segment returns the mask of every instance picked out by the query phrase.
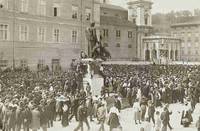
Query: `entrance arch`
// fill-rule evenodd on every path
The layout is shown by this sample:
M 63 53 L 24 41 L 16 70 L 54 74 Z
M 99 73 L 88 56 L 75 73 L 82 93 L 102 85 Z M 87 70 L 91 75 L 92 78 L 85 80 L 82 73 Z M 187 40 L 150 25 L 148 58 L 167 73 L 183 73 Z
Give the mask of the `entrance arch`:
M 150 52 L 151 51 L 147 50 L 145 52 L 145 61 L 150 61 Z

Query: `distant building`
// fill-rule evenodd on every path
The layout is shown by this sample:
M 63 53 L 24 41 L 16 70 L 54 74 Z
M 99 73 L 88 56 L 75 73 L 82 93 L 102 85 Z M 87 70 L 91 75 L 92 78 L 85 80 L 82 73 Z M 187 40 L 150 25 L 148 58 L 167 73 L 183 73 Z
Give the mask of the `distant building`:
M 135 60 L 136 58 L 136 43 L 137 37 L 136 24 L 129 21 L 128 20 L 128 11 L 125 9 L 119 6 L 117 6 L 105 3 L 103 3 L 101 4 L 100 13 L 100 24 L 102 40 L 102 44 L 110 51 L 112 58 L 112 59 L 117 60 L 115 59 L 131 60 Z
M 181 47 L 181 60 L 183 61 L 187 61 L 191 62 L 196 61 L 200 61 L 200 21 L 196 21 L 198 22 L 183 23 L 179 23 L 171 25 L 172 31 L 172 35 L 181 39 L 182 40 Z
M 154 35 L 152 36 L 148 36 L 143 38 L 144 50 L 144 52 L 142 52 L 144 57 L 143 56 L 143 60 L 148 61 L 155 62 L 153 63 L 160 64 L 168 64 L 172 62 L 173 61 L 180 61 L 180 59 L 181 39 L 180 39 L 173 37 L 165 35 Z
M 151 1 L 153 0 L 129 0 L 127 4 L 128 4 L 128 17 L 129 21 L 130 21 L 136 24 L 137 28 L 136 30 L 137 32 L 137 37 L 136 35 L 137 40 L 136 49 L 137 58 L 140 60 L 143 60 L 144 56 L 143 52 L 144 50 L 144 45 L 142 41 L 142 39 L 143 37 L 151 35 L 153 31 L 152 22 L 152 16 L 151 11 L 153 2 Z
M 83 50 L 87 53 L 87 43 L 85 36 L 85 31 L 92 21 L 95 21 L 97 26 L 101 25 L 100 24 L 100 3 L 96 0 L 39 0 L 1 0 L 0 3 L 0 63 L 0 67 L 23 66 L 21 67 L 28 66 L 35 69 L 38 66 L 48 65 L 50 69 L 54 69 L 61 66 L 63 67 L 67 67 L 70 65 L 71 59 L 75 58 L 79 58 L 80 51 Z

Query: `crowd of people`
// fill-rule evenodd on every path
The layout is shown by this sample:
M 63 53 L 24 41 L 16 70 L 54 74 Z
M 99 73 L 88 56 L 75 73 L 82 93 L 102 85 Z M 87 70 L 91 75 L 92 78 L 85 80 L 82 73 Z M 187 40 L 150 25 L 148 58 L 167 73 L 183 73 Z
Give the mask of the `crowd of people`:
M 192 114 L 194 110 L 196 105 L 199 101 L 200 93 L 200 82 L 199 84 L 200 76 L 200 66 L 195 66 L 173 65 L 146 65 L 140 66 L 142 65 L 137 66 L 129 65 L 104 65 L 104 73 L 106 77 L 105 80 L 105 86 L 103 89 L 105 94 L 108 89 L 110 93 L 110 91 L 118 94 L 122 97 L 127 99 L 131 107 L 133 106 L 134 112 L 134 116 L 135 124 L 141 123 L 141 121 L 152 120 L 154 125 L 156 125 L 156 122 L 154 118 L 155 114 L 160 116 L 159 118 L 161 119 L 163 127 L 162 126 L 162 131 L 167 131 L 167 125 L 171 129 L 173 129 L 169 123 L 170 119 L 170 113 L 168 109 L 168 105 L 174 103 L 182 103 L 185 107 L 181 113 L 182 114 L 181 123 L 184 127 L 188 127 L 193 121 Z M 164 112 L 156 112 L 156 107 L 162 107 Z M 155 131 L 160 131 L 159 129 Z M 149 131 L 149 128 L 146 129 Z
M 3 131 L 18 131 L 22 130 L 27 131 L 31 129 L 34 131 L 41 129 L 45 131 L 55 126 L 55 121 L 60 121 L 63 127 L 67 127 L 74 118 L 78 123 L 78 124 L 74 131 L 83 130 L 83 123 L 86 123 L 88 130 L 90 130 L 90 122 L 98 121 L 99 127 L 99 131 L 105 131 L 104 125 L 106 122 L 109 126 L 111 131 L 115 128 L 123 129 L 119 118 L 123 103 L 122 103 L 121 99 L 126 99 L 134 111 L 133 118 L 136 124 L 144 123 L 144 125 L 141 130 L 148 131 L 148 125 L 152 119 L 156 131 L 166 131 L 168 126 L 173 129 L 169 122 L 171 113 L 168 108 L 169 104 L 179 102 L 192 107 L 183 110 L 182 115 L 181 124 L 186 127 L 190 125 L 193 120 L 191 115 L 195 108 L 195 106 L 199 101 L 200 91 L 199 86 L 200 70 L 200 66 L 194 66 L 172 65 L 168 66 L 156 65 L 102 65 L 101 73 L 104 78 L 104 86 L 102 89 L 101 96 L 94 96 L 91 92 L 91 88 L 88 83 L 85 89 L 83 86 L 83 78 L 85 73 L 87 73 L 84 66 L 80 63 L 76 65 L 72 65 L 71 69 L 64 71 L 53 72 L 48 70 L 32 71 L 28 69 L 5 70 L 0 72 L 0 124 Z M 111 108 L 108 108 L 107 100 L 110 93 L 112 93 L 113 101 Z M 163 112 L 156 111 L 156 107 L 163 107 Z M 199 127 L 200 123 L 195 124 Z M 161 122 L 163 126 L 161 127 Z

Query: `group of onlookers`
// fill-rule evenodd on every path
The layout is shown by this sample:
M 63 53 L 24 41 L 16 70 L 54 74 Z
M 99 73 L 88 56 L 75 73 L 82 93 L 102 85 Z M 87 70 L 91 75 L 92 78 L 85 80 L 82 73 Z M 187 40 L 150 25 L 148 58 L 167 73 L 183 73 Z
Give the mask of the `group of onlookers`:
M 200 66 L 194 66 L 172 65 L 165 66 L 151 65 L 102 65 L 101 74 L 105 79 L 102 89 L 102 96 L 94 96 L 91 92 L 91 88 L 89 83 L 86 88 L 83 88 L 83 78 L 85 73 L 87 72 L 84 65 L 80 64 L 76 65 L 73 65 L 72 68 L 66 71 L 52 72 L 48 70 L 37 71 L 23 70 L 9 70 L 1 71 L 0 78 L 0 121 L 2 129 L 6 131 L 23 130 L 27 131 L 31 129 L 35 131 L 41 128 L 43 131 L 47 131 L 50 128 L 55 126 L 55 120 L 60 121 L 63 127 L 67 127 L 74 117 L 78 123 L 77 127 L 73 130 L 78 131 L 79 129 L 83 130 L 83 124 L 86 123 L 88 129 L 91 129 L 89 119 L 92 123 L 94 120 L 98 121 L 100 131 L 104 131 L 106 122 L 109 126 L 111 131 L 115 128 L 123 129 L 120 120 L 120 113 L 124 103 L 118 98 L 127 99 L 129 107 L 133 107 L 133 112 L 134 124 L 143 124 L 141 130 L 149 131 L 150 121 L 152 121 L 154 126 L 155 131 L 166 131 L 168 126 L 171 129 L 173 129 L 170 124 L 170 115 L 171 113 L 168 108 L 168 104 L 179 102 L 190 108 L 186 108 L 182 113 L 181 124 L 186 127 L 190 125 L 193 121 L 192 114 L 196 105 L 199 101 L 200 91 L 199 87 L 200 73 Z M 107 103 L 110 97 L 113 98 L 113 105 L 110 109 Z M 156 107 L 163 107 L 163 111 L 158 111 Z M 200 124 L 198 121 L 196 125 L 200 129 Z M 107 97 L 106 93 L 111 96 Z

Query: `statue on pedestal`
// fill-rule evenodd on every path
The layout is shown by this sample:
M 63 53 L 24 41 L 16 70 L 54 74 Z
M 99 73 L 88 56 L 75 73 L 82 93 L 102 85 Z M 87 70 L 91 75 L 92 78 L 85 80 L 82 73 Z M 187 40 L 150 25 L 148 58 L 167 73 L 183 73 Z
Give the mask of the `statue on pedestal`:
M 95 26 L 95 25 L 94 21 L 93 23 L 91 23 L 90 29 L 89 27 L 86 31 L 86 37 L 88 41 L 88 57 L 91 58 L 95 59 L 99 58 L 103 60 L 106 60 L 107 58 L 111 58 L 111 56 L 108 50 L 103 46 L 102 47 L 101 40 L 101 35 L 98 41 L 98 39 Z

